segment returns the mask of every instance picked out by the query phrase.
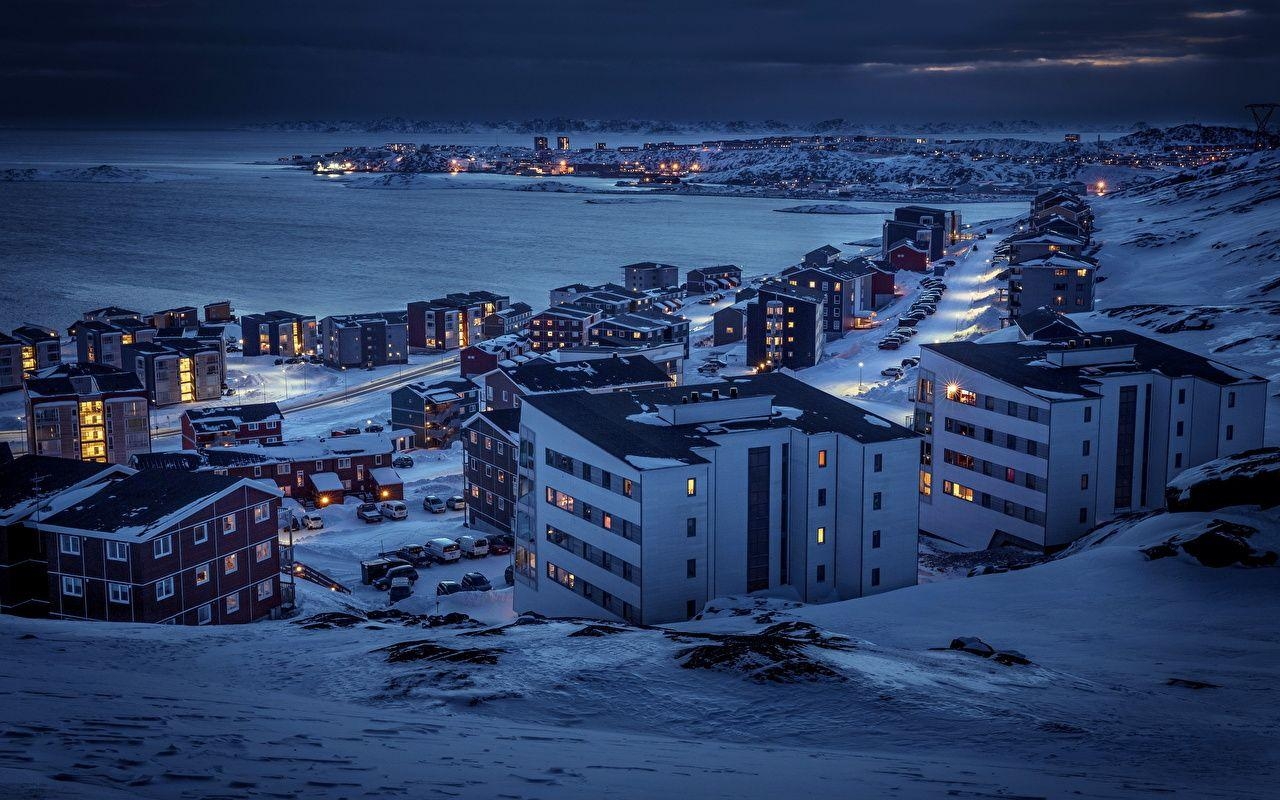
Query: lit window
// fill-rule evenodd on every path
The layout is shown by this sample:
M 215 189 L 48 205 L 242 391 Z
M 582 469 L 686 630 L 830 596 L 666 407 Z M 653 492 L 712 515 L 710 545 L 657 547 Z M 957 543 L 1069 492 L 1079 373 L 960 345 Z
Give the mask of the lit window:
M 257 584 L 257 599 L 260 601 L 271 597 L 273 593 L 273 584 L 271 579 L 267 579 Z
M 235 514 L 227 515 L 222 518 L 222 527 L 224 535 L 234 532 L 236 529 L 236 523 Z
M 272 545 L 270 541 L 259 542 L 255 547 L 255 560 L 258 562 L 264 561 L 270 558 L 272 553 Z
M 827 465 L 827 450 L 823 449 L 818 451 L 818 455 L 817 460 L 819 468 L 825 468 Z
M 696 496 L 697 489 L 696 488 L 696 478 L 688 478 L 686 482 L 686 494 L 690 497 Z
M 238 570 L 238 554 L 232 554 L 224 557 L 224 574 L 232 574 Z
M 226 613 L 230 614 L 238 611 L 240 605 L 239 600 L 239 594 L 238 593 L 226 596 L 225 605 Z
M 199 566 L 195 569 L 195 579 L 196 585 L 202 585 L 206 583 L 210 580 L 211 568 L 211 563 L 206 563 Z
M 270 518 L 270 507 L 269 503 L 262 503 L 254 506 L 254 521 L 258 523 L 264 522 Z
M 825 526 L 821 526 L 817 528 L 816 535 L 816 540 L 817 544 L 825 544 Z

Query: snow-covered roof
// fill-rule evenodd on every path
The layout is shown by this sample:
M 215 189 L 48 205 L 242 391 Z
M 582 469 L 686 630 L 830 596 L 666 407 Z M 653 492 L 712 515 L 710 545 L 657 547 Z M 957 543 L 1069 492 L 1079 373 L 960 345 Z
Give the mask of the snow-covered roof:
M 320 492 L 343 491 L 344 487 L 340 478 L 337 473 L 331 472 L 318 472 L 309 475 L 309 479 L 316 490 Z
M 399 474 L 394 468 L 388 467 L 374 467 L 369 473 L 373 480 L 381 487 L 403 484 L 403 480 Z

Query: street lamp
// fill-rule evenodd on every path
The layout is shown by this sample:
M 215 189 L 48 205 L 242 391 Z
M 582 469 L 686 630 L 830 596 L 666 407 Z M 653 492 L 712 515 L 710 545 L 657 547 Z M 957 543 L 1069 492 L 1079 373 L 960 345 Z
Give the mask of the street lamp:
M 859 393 L 863 392 L 863 371 L 864 363 L 860 361 L 858 364 L 859 372 Z

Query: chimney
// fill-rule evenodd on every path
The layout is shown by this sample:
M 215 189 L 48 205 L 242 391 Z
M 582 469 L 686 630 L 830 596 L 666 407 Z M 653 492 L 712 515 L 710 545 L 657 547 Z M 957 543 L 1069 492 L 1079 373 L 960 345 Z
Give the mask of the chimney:
M 720 399 L 720 393 L 719 389 L 711 389 L 711 397 L 712 401 Z
M 731 386 L 729 389 L 729 398 L 738 398 L 738 386 Z

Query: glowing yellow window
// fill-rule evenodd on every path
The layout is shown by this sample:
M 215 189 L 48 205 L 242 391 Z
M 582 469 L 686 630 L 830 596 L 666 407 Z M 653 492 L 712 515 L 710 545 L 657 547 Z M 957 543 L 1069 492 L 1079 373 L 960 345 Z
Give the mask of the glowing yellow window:
M 825 468 L 827 465 L 827 450 L 823 449 L 818 451 L 818 468 Z
M 816 532 L 816 540 L 817 544 L 825 544 L 825 527 L 819 526 Z
M 686 494 L 691 497 L 696 495 L 696 478 L 688 478 L 686 484 Z

